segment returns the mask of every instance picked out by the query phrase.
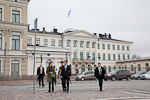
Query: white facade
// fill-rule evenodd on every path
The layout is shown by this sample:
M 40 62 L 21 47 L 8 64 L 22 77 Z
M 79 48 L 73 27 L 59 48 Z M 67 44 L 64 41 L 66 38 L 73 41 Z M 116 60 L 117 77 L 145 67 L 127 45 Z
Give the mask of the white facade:
M 41 54 L 43 54 L 42 59 L 43 57 L 43 59 L 42 63 L 46 70 L 47 65 L 47 61 L 50 60 L 52 61 L 54 66 L 58 69 L 60 66 L 60 61 L 66 60 L 66 52 L 67 54 L 68 64 L 71 64 L 72 68 L 72 74 L 76 74 L 76 69 L 78 69 L 80 74 L 83 71 L 94 70 L 94 62 L 96 66 L 98 62 L 101 62 L 103 67 L 107 66 L 106 67 L 107 72 L 109 66 L 113 68 L 118 60 L 123 60 L 123 55 L 125 55 L 124 61 L 125 60 L 130 59 L 131 53 L 130 49 L 132 44 L 132 42 L 110 39 L 111 38 L 101 39 L 96 35 L 94 35 L 88 32 L 82 30 L 64 33 L 62 34 L 55 32 L 48 32 L 44 31 L 39 31 L 38 30 L 37 35 L 39 46 L 36 47 L 37 52 L 36 59 L 36 67 L 40 66 L 41 60 Z M 27 47 L 28 57 L 28 74 L 32 76 L 32 70 L 31 66 L 33 66 L 33 55 L 32 55 L 34 47 L 33 45 L 34 43 L 34 31 L 30 30 L 28 33 L 28 43 L 29 43 Z M 120 50 L 117 49 L 118 44 L 120 46 Z M 120 59 L 118 59 L 118 54 L 120 54 Z M 124 46 L 124 50 L 122 50 L 122 46 Z M 50 56 L 47 56 L 48 53 L 50 53 Z M 103 46 L 105 43 L 105 49 Z M 108 45 L 110 45 L 110 50 L 108 46 Z M 129 49 L 128 51 L 127 49 L 127 45 Z M 59 42 L 62 41 L 62 43 Z M 112 46 L 115 45 L 115 47 Z M 107 56 L 111 55 L 110 56 L 110 57 Z

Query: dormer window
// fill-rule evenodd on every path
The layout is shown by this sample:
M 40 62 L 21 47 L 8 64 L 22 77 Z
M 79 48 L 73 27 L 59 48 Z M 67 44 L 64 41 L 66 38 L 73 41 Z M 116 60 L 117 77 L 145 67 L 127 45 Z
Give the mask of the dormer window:
M 0 21 L 2 21 L 2 8 L 0 8 Z

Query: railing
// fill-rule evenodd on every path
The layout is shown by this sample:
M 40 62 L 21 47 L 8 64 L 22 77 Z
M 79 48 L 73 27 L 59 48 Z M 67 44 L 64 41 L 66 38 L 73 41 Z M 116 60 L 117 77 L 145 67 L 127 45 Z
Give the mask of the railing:
M 85 58 L 74 58 L 73 60 L 74 64 L 76 62 L 87 62 L 94 63 L 94 60 Z

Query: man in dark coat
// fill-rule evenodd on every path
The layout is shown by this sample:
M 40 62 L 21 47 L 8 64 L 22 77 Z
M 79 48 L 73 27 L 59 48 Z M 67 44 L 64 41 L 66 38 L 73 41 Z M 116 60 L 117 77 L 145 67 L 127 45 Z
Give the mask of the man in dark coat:
M 45 74 L 44 67 L 43 68 L 41 63 L 39 68 L 38 66 L 37 72 L 37 76 L 39 80 L 39 87 L 41 87 L 41 80 L 42 82 L 42 87 L 46 86 L 44 84 L 43 78 L 44 79 Z
M 68 94 L 69 90 L 69 82 L 71 78 L 71 68 L 68 64 L 67 66 L 67 60 L 65 60 L 64 63 L 63 67 L 62 65 L 61 73 L 61 77 L 63 84 L 63 91 L 66 91 L 66 89 Z M 67 82 L 67 88 L 66 85 L 66 80 Z
M 100 92 L 101 91 L 102 91 L 103 80 L 106 75 L 106 71 L 105 70 L 101 65 L 101 63 L 98 63 L 98 66 L 95 70 L 94 77 L 98 79 L 99 81 Z

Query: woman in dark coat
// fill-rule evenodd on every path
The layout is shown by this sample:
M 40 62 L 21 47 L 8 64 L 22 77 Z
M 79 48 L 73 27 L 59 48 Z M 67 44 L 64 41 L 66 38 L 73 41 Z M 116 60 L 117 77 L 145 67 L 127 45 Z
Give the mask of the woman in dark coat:
M 47 82 L 49 82 L 49 88 L 48 92 L 51 92 L 51 84 L 52 86 L 52 92 L 54 92 L 54 80 L 55 78 L 50 75 L 55 74 L 55 69 L 52 65 L 52 63 L 49 63 L 49 67 L 48 65 L 46 73 L 47 73 Z

